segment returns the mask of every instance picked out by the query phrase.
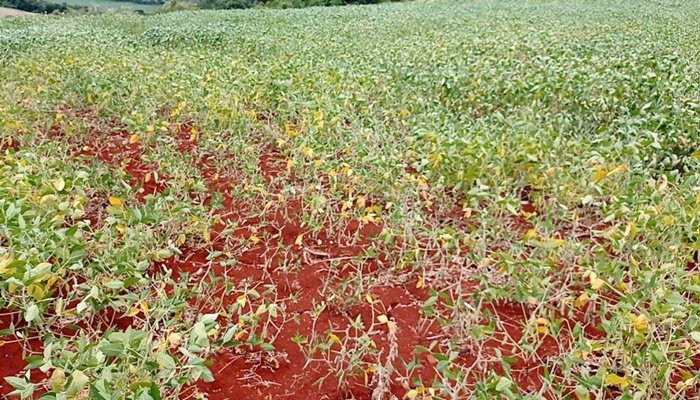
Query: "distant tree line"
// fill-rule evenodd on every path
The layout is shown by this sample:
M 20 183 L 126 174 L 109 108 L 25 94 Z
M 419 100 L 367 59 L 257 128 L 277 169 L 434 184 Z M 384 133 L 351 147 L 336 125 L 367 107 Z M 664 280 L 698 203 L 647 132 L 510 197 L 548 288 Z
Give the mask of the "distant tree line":
M 256 7 L 287 8 L 299 8 L 315 6 L 336 6 L 352 4 L 375 4 L 385 2 L 403 0 L 114 0 L 139 4 L 164 4 L 163 12 L 185 9 L 244 9 Z M 71 10 L 88 10 L 83 6 L 75 6 L 43 0 L 0 0 L 0 7 L 7 7 L 35 13 L 62 13 Z
M 391 1 L 402 1 L 400 0 L 202 0 L 194 3 L 201 9 L 244 9 L 256 7 L 289 8 L 299 8 L 315 6 L 338 6 L 352 4 L 374 4 Z M 184 6 L 187 1 L 177 0 L 171 0 L 166 3 L 178 3 Z M 176 9 L 181 7 L 174 6 L 173 4 L 166 8 Z
M 113 1 L 132 3 L 136 4 L 153 5 L 161 5 L 165 3 L 165 0 L 115 0 Z
M 36 13 L 44 13 L 65 12 L 69 10 L 83 9 L 86 7 L 68 5 L 65 3 L 57 3 L 40 0 L 0 0 L 0 7 L 12 8 L 24 11 Z

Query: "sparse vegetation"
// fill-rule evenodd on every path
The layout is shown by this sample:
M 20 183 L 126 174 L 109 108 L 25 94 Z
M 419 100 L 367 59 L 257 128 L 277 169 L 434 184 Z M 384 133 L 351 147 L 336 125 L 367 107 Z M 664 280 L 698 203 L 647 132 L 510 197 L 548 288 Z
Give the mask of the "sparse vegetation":
M 280 398 L 439 399 L 677 399 L 697 397 L 700 346 L 698 244 L 700 200 L 700 58 L 700 6 L 696 2 L 617 1 L 613 2 L 427 2 L 297 10 L 187 11 L 152 16 L 116 15 L 1 20 L 0 25 L 0 354 L 0 393 L 13 397 L 51 399 Z

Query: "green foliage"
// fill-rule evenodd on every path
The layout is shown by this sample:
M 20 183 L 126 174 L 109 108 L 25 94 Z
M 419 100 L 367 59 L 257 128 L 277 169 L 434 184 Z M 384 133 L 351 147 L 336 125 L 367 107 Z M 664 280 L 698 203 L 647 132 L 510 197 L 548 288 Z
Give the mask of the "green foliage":
M 40 384 L 63 397 L 86 390 L 92 398 L 177 398 L 184 383 L 213 378 L 205 359 L 223 345 L 272 350 L 276 340 L 266 317 L 295 304 L 258 279 L 230 280 L 209 270 L 210 265 L 235 269 L 253 243 L 265 241 L 274 227 L 265 227 L 220 249 L 210 246 L 210 228 L 222 225 L 234 232 L 241 221 L 222 221 L 217 211 L 223 200 L 209 194 L 204 173 L 177 146 L 177 126 L 196 120 L 198 146 L 232 182 L 229 192 L 238 204 L 250 204 L 256 217 L 281 197 L 302 199 L 304 206 L 294 220 L 308 237 L 328 226 L 342 232 L 349 220 L 382 225 L 358 260 L 327 265 L 331 278 L 348 264 L 385 254 L 374 276 L 360 268 L 323 296 L 309 288 L 317 303 L 307 314 L 317 319 L 336 299 L 340 310 L 366 300 L 367 289 L 381 285 L 429 288 L 418 308 L 439 339 L 424 349 L 435 360 L 436 382 L 411 382 L 411 397 L 433 392 L 440 398 L 541 398 L 516 384 L 515 364 L 546 363 L 542 392 L 549 398 L 614 396 L 638 399 L 680 398 L 695 389 L 700 375 L 695 365 L 700 353 L 700 276 L 693 260 L 700 248 L 700 137 L 699 2 L 424 2 L 299 10 L 187 11 L 142 18 L 132 15 L 108 15 L 79 18 L 0 21 L 0 103 L 2 150 L 0 182 L 0 307 L 21 315 L 22 333 L 40 332 L 47 350 L 30 364 L 53 375 Z M 311 362 L 325 362 L 339 378 L 369 369 L 367 358 L 380 353 L 370 331 L 395 323 L 382 313 L 375 321 L 352 320 L 355 338 L 341 338 L 333 332 L 294 337 Z M 96 131 L 106 140 L 142 142 L 144 164 L 167 177 L 167 190 L 141 199 L 125 171 L 131 160 L 115 167 L 96 156 L 76 158 L 68 144 L 87 144 Z M 155 267 L 185 247 L 207 250 L 200 280 Z M 460 357 L 466 353 L 504 372 L 485 375 L 472 386 Z M 260 154 L 271 149 L 283 162 L 275 179 L 262 174 Z M 96 323 L 103 314 L 138 317 L 138 326 L 102 328 Z M 7 377 L 19 394 L 29 398 L 38 386 L 25 377 Z M 248 8 L 259 4 L 245 0 L 203 4 L 207 7 Z M 60 327 L 75 319 L 87 327 L 83 334 L 64 335 Z M 103 213 L 100 225 L 82 218 L 96 202 Z M 298 254 L 274 272 L 285 274 L 303 261 Z M 264 3 L 276 7 L 332 4 L 289 1 Z M 496 353 L 494 341 L 513 353 Z
M 75 7 L 68 6 L 64 3 L 57 3 L 40 0 L 0 0 L 0 7 L 7 7 L 29 12 L 40 13 L 44 13 L 65 12 Z

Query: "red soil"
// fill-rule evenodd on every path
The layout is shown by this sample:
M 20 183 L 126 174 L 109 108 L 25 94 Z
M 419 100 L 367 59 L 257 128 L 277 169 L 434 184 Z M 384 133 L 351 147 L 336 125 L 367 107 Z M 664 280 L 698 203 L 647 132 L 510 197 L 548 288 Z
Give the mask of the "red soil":
M 8 376 L 24 375 L 26 363 L 25 358 L 33 354 L 40 354 L 43 349 L 43 340 L 33 332 L 31 332 L 27 341 L 23 337 L 13 334 L 0 335 L 0 379 Z M 12 326 L 21 327 L 25 324 L 20 319 L 19 312 L 6 309 L 0 309 L 0 332 L 7 330 Z M 12 386 L 7 383 L 3 378 L 0 381 L 0 397 L 4 396 L 13 390 Z M 37 383 L 48 376 L 37 370 L 31 372 L 31 381 Z
M 427 388 L 436 374 L 437 358 L 428 352 L 416 352 L 416 346 L 430 347 L 433 342 L 440 342 L 435 352 L 445 351 L 444 344 L 447 337 L 439 323 L 424 316 L 420 306 L 430 296 L 426 287 L 418 287 L 417 275 L 408 271 L 393 271 L 390 254 L 369 254 L 368 248 L 383 249 L 376 237 L 384 228 L 379 224 L 349 220 L 344 227 L 325 227 L 313 233 L 301 220 L 305 205 L 303 199 L 293 198 L 275 201 L 261 213 L 253 210 L 252 205 L 231 196 L 231 186 L 240 184 L 231 176 L 225 176 L 215 167 L 214 156 L 201 153 L 191 124 L 182 124 L 173 134 L 176 149 L 184 154 L 196 155 L 197 165 L 211 192 L 219 192 L 223 197 L 222 207 L 216 211 L 223 219 L 238 222 L 233 232 L 226 232 L 223 222 L 210 232 L 211 243 L 205 246 L 182 245 L 183 254 L 155 264 L 154 271 L 172 270 L 175 278 L 192 285 L 213 275 L 225 278 L 213 298 L 195 299 L 192 304 L 209 313 L 217 305 L 227 309 L 244 293 L 240 291 L 226 292 L 223 282 L 232 282 L 237 289 L 246 283 L 262 292 L 265 285 L 275 285 L 275 302 L 282 311 L 275 317 L 264 314 L 261 321 L 269 324 L 268 336 L 274 337 L 272 352 L 242 345 L 222 350 L 213 357 L 211 367 L 215 382 L 199 382 L 187 391 L 203 391 L 210 400 L 237 399 L 374 399 L 389 398 L 389 392 L 401 399 L 419 377 Z M 502 374 L 504 368 L 496 353 L 516 357 L 511 366 L 512 377 L 522 392 L 536 392 L 542 388 L 544 370 L 553 358 L 570 351 L 572 344 L 545 333 L 537 334 L 536 355 L 524 359 L 516 347 L 533 318 L 535 310 L 528 306 L 510 303 L 495 303 L 484 306 L 499 323 L 492 339 L 478 342 L 467 337 L 454 364 L 471 369 L 465 378 L 470 384 L 486 376 L 491 369 Z M 163 180 L 147 179 L 147 173 L 158 170 L 158 165 L 143 163 L 143 145 L 129 142 L 131 135 L 125 130 L 116 129 L 108 136 L 102 135 L 73 149 L 74 157 L 95 157 L 114 168 L 121 168 L 130 178 L 130 183 L 141 188 L 135 197 L 142 202 L 148 194 L 158 194 L 168 186 Z M 268 148 L 259 158 L 259 171 L 269 184 L 286 178 L 285 159 L 277 151 Z M 330 333 L 338 339 L 331 347 L 330 364 L 323 361 L 308 363 L 303 347 L 294 342 L 294 338 L 329 340 Z M 7 342 L 1 350 L 0 376 L 15 375 L 24 365 L 19 344 Z M 340 342 L 351 348 L 359 347 L 365 331 L 372 342 L 371 351 L 358 357 L 356 369 L 346 365 L 348 357 L 334 364 L 334 352 L 342 350 Z M 468 225 L 460 208 L 453 208 L 441 215 L 439 223 L 448 223 L 463 227 Z M 236 266 L 226 266 L 217 261 L 207 261 L 211 249 L 236 253 Z M 569 321 L 572 327 L 578 318 L 586 327 L 586 335 L 593 338 L 601 336 L 581 312 Z M 525 231 L 532 226 L 525 217 L 514 217 L 511 222 L 514 231 Z M 259 299 L 248 298 L 245 310 L 254 310 L 267 299 L 263 296 Z M 343 286 L 343 281 L 354 280 L 369 288 L 361 293 L 352 292 L 358 285 Z M 406 364 L 415 358 L 420 363 L 418 368 L 407 370 Z M 526 200 L 522 209 L 530 214 L 537 211 Z M 380 365 L 387 366 L 386 381 L 377 372 Z M 380 322 L 380 316 L 395 324 L 395 332 L 391 332 L 387 323 Z M 314 319 L 312 315 L 322 301 L 326 306 Z M 8 393 L 8 385 L 0 381 L 0 393 Z M 359 317 L 364 328 L 356 329 L 352 325 Z M 342 381 L 335 373 L 346 368 Z M 31 342 L 34 350 L 40 350 L 39 342 Z M 275 199 L 276 193 L 269 193 L 267 199 Z M 248 338 L 253 332 L 247 332 L 240 340 Z M 251 239 L 253 235 L 261 239 L 257 243 Z M 282 188 L 273 184 L 269 191 Z M 376 389 L 384 383 L 387 390 Z

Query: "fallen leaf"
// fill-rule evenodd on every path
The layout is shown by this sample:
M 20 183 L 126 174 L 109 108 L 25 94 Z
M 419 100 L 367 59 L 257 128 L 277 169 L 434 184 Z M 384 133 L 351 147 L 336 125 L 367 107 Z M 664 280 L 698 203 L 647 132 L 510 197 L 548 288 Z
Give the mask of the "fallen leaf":
M 636 321 L 634 323 L 635 329 L 638 330 L 645 330 L 648 326 L 648 321 L 647 317 L 643 314 L 638 315 L 640 316 L 635 316 Z
M 596 278 L 591 280 L 591 288 L 594 290 L 598 290 L 604 286 L 605 285 L 605 281 L 604 280 L 599 278 Z
M 174 333 L 169 334 L 167 339 L 170 346 L 170 347 L 175 348 L 179 347 L 182 342 L 182 336 L 180 333 L 174 332 Z
M 622 388 L 629 386 L 630 383 L 627 377 L 621 377 L 615 374 L 610 373 L 612 374 L 608 374 L 605 380 L 605 385 L 607 386 L 611 386 L 616 385 L 621 387 Z

